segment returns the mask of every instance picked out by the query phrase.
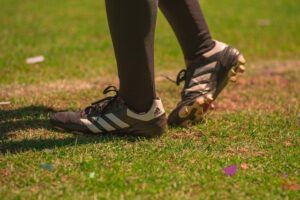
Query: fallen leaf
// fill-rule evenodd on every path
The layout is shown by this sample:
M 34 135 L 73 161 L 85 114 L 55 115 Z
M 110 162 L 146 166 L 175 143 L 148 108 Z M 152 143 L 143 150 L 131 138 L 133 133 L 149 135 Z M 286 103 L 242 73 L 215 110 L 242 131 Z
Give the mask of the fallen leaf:
M 289 141 L 285 141 L 284 144 L 287 148 L 288 147 L 292 146 L 292 143 Z
M 36 193 L 39 191 L 39 187 L 37 186 L 32 186 L 30 189 L 31 192 Z
M 236 165 L 233 165 L 226 167 L 223 169 L 225 174 L 229 176 L 232 176 L 236 174 L 237 170 L 237 166 Z
M 258 20 L 257 21 L 257 25 L 260 26 L 264 27 L 272 25 L 271 24 L 271 20 L 269 19 L 260 19 Z
M 37 56 L 35 57 L 31 57 L 26 59 L 26 63 L 29 64 L 34 64 L 43 62 L 45 60 L 44 56 Z
M 293 183 L 290 184 L 286 183 L 282 185 L 282 188 L 285 190 L 297 191 L 300 190 L 300 185 Z
M 68 177 L 64 175 L 64 176 L 61 177 L 61 179 L 64 183 L 65 182 L 68 180 Z
M 282 176 L 283 178 L 287 179 L 288 178 L 288 174 L 287 173 L 283 173 Z
M 6 102 L 0 102 L 0 105 L 10 105 L 12 103 L 8 101 Z
M 90 174 L 89 172 L 89 178 L 93 179 L 95 176 L 95 172 L 91 172 Z
M 240 165 L 243 170 L 247 170 L 248 168 L 248 164 L 247 163 L 243 163 Z
M 5 177 L 9 175 L 9 171 L 7 169 L 3 169 L 0 171 L 2 176 Z

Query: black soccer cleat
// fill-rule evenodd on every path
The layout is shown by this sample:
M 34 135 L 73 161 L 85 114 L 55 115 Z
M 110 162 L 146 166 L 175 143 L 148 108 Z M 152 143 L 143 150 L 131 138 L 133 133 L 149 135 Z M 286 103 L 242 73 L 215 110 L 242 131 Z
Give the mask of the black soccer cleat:
M 112 91 L 116 92 L 116 96 L 107 97 L 94 103 L 90 106 L 81 111 L 75 112 L 58 112 L 53 115 L 50 120 L 55 127 L 66 131 L 73 132 L 91 134 L 101 134 L 105 133 L 136 136 L 140 136 L 149 138 L 162 135 L 165 129 L 167 122 L 165 112 L 162 103 L 160 99 L 155 99 L 152 106 L 148 112 L 142 113 L 137 113 L 131 110 L 119 96 L 116 87 L 110 86 L 104 90 L 104 94 Z
M 210 51 L 205 54 L 199 59 L 191 64 L 187 69 L 180 72 L 177 77 L 177 86 L 184 80 L 185 84 L 181 94 L 181 100 L 176 107 L 171 113 L 168 118 L 168 124 L 172 126 L 187 126 L 202 121 L 205 113 L 207 112 L 213 102 L 228 83 L 229 80 L 235 82 L 239 73 L 243 73 L 245 70 L 245 66 L 246 62 L 242 54 L 236 49 L 221 42 L 215 41 L 215 47 Z

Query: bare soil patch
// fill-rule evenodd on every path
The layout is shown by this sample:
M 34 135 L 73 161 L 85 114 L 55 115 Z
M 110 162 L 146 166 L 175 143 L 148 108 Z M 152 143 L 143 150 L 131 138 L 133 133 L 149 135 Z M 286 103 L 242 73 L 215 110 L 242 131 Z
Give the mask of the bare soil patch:
M 237 84 L 231 84 L 223 92 L 215 103 L 216 110 L 221 111 L 252 110 L 252 109 L 265 110 L 277 110 L 283 108 L 287 108 L 291 105 L 296 105 L 299 109 L 300 96 L 298 91 L 300 91 L 300 59 L 293 61 L 266 61 L 258 63 L 249 64 L 247 72 L 239 78 Z M 0 86 L 0 101 L 7 101 L 11 99 L 22 98 L 28 99 L 32 103 L 38 102 L 44 104 L 50 103 L 49 97 L 54 98 L 59 101 L 61 93 L 70 94 L 74 94 L 83 93 L 88 90 L 95 90 L 100 93 L 106 85 L 118 85 L 117 78 L 110 75 L 99 79 L 87 80 L 63 80 L 45 84 L 35 85 L 24 85 L 16 84 Z M 171 108 L 178 99 L 174 99 L 175 96 L 179 98 L 180 87 L 176 88 L 170 82 L 170 87 L 160 90 L 159 83 L 168 81 L 165 76 L 173 77 L 177 76 L 175 71 L 157 72 L 156 80 L 158 84 L 159 93 L 163 98 L 167 108 Z M 66 97 L 60 101 L 67 101 Z M 63 106 L 63 102 L 58 103 Z

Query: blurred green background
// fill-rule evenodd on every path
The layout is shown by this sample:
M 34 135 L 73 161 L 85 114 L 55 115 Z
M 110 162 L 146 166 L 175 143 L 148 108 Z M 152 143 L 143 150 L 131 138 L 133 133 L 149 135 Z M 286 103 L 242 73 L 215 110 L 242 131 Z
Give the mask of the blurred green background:
M 0 84 L 21 83 L 36 83 L 62 79 L 81 79 L 116 73 L 115 61 L 106 18 L 104 0 L 53 0 L 49 1 L 43 0 L 1 0 L 0 25 Z M 201 4 L 205 13 L 213 37 L 217 39 L 233 45 L 241 49 L 250 63 L 254 63 L 264 60 L 300 59 L 300 0 L 253 0 L 249 1 L 231 0 L 202 0 Z M 156 37 L 156 70 L 177 70 L 184 66 L 180 48 L 172 31 L 160 12 L 158 19 Z M 25 64 L 25 58 L 43 54 L 47 60 L 38 66 L 29 66 Z

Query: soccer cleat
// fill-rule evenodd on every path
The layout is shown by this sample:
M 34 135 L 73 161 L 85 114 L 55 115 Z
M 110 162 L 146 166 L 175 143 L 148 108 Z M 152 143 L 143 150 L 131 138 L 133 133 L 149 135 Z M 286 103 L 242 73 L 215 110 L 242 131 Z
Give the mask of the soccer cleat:
M 228 83 L 229 81 L 236 82 L 238 74 L 245 72 L 245 66 L 246 62 L 242 54 L 236 49 L 221 42 L 215 41 L 215 47 L 210 51 L 204 54 L 201 58 L 194 62 L 185 70 L 183 70 L 178 74 L 176 82 L 178 86 L 183 80 L 185 84 L 181 94 L 181 100 L 176 107 L 171 113 L 168 118 L 168 124 L 172 126 L 187 126 L 202 121 L 205 113 L 207 113 L 213 102 Z
M 108 97 L 94 103 L 90 106 L 81 111 L 75 112 L 59 112 L 54 114 L 50 119 L 51 123 L 57 128 L 68 131 L 91 134 L 100 134 L 107 133 L 124 135 L 141 136 L 150 138 L 151 137 L 160 136 L 164 131 L 167 122 L 165 112 L 162 103 L 160 99 L 155 99 L 152 106 L 148 112 L 142 113 L 137 113 L 131 110 L 119 96 L 117 90 L 114 86 L 110 86 L 103 91 L 104 95 L 109 92 L 114 91 L 117 95 Z

